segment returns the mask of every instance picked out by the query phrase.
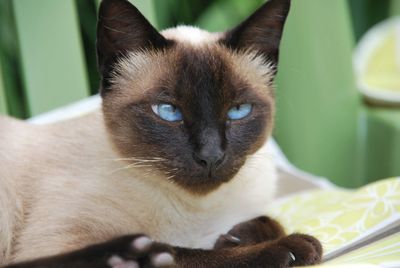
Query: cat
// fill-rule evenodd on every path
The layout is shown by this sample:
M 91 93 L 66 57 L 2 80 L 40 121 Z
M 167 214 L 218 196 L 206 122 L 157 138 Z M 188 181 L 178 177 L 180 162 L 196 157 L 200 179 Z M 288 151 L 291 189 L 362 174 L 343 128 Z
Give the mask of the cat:
M 6 117 L 0 117 L 0 264 L 9 267 L 279 267 L 314 264 L 321 261 L 322 247 L 316 238 L 302 234 L 286 235 L 279 223 L 265 216 L 276 189 L 277 175 L 265 144 L 273 129 L 275 105 L 273 91 L 273 81 L 277 71 L 280 41 L 291 0 L 270 0 L 236 28 L 223 33 L 210 33 L 194 27 L 181 26 L 159 33 L 132 4 L 125 0 L 103 0 L 100 7 L 97 34 L 98 67 L 101 77 L 102 108 L 81 117 L 44 126 L 36 126 Z

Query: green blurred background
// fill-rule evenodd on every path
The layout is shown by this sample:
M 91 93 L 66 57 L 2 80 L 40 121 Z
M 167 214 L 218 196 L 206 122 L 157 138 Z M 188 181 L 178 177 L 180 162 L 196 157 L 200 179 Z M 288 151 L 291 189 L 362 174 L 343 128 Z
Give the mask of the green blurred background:
M 359 94 L 355 84 L 352 66 L 352 52 L 358 40 L 373 25 L 389 17 L 400 14 L 400 0 L 293 0 L 292 10 L 286 26 L 282 43 L 280 67 L 277 79 L 277 96 L 278 110 L 275 137 L 289 159 L 296 165 L 309 172 L 327 177 L 339 185 L 350 187 L 360 186 L 371 181 L 400 174 L 400 109 L 367 105 Z M 99 77 L 96 68 L 95 45 L 96 12 L 99 0 L 0 0 L 0 113 L 7 114 L 20 118 L 27 118 L 50 110 L 97 93 Z M 234 26 L 249 15 L 265 1 L 259 0 L 131 0 L 159 30 L 179 24 L 196 25 L 211 31 L 220 31 Z

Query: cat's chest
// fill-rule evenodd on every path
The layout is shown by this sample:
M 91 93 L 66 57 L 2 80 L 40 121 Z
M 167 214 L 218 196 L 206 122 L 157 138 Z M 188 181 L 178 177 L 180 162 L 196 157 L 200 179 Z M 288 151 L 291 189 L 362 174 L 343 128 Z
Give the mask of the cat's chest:
M 260 150 L 259 156 L 250 158 L 234 178 L 216 190 L 204 196 L 191 194 L 173 184 L 159 180 L 152 184 L 140 177 L 126 175 L 121 177 L 109 178 L 96 182 L 98 187 L 94 190 L 90 179 L 85 189 L 85 201 L 89 195 L 86 193 L 87 189 L 102 200 L 102 206 L 96 206 L 106 214 L 112 211 L 119 214 L 113 218 L 121 217 L 120 221 L 110 220 L 110 225 L 117 234 L 122 234 L 139 232 L 147 234 L 156 240 L 183 247 L 211 248 L 220 235 L 226 233 L 235 225 L 262 215 L 267 215 L 267 207 L 271 201 L 276 189 L 276 174 L 274 165 L 265 152 Z M 104 189 L 102 193 L 96 192 L 98 188 Z M 104 226 L 105 218 L 101 218 Z M 100 186 L 99 182 L 105 184 Z M 108 197 L 105 201 L 104 196 Z
M 207 213 L 187 214 L 185 220 L 181 219 L 181 224 L 177 224 L 178 228 L 171 226 L 164 231 L 160 238 L 162 240 L 181 247 L 200 248 L 212 248 L 219 236 L 228 232 L 234 225 L 251 219 L 266 214 L 266 205 L 269 201 L 267 199 L 263 200 L 260 199 L 259 205 L 254 202 L 249 202 L 249 209 L 244 209 L 243 205 L 248 202 L 243 202 L 240 206 L 235 208 L 229 207 L 225 210 L 211 210 Z
M 275 188 L 275 176 L 273 172 L 244 180 L 239 181 L 232 185 L 228 185 L 223 189 L 201 202 L 198 207 L 184 208 L 176 204 L 170 207 L 164 207 L 165 217 L 164 224 L 158 225 L 154 231 L 156 239 L 176 245 L 184 247 L 207 248 L 212 248 L 215 242 L 221 234 L 225 234 L 235 225 L 262 215 L 267 215 L 267 207 L 272 199 Z

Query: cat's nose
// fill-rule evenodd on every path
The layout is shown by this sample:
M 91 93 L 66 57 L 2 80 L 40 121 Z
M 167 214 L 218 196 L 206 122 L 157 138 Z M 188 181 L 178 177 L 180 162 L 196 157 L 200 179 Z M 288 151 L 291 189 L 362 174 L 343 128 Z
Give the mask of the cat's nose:
M 198 151 L 200 152 L 194 153 L 193 157 L 197 163 L 205 168 L 210 172 L 215 171 L 223 162 L 225 158 L 225 153 L 220 148 L 216 148 L 208 149 L 209 148 Z

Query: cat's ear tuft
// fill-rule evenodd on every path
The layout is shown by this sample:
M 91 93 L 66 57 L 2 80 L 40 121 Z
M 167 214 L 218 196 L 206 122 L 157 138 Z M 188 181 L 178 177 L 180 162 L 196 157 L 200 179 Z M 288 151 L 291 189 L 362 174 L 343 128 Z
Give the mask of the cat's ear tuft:
M 290 0 L 269 0 L 255 12 L 250 17 L 235 28 L 227 32 L 221 42 L 232 49 L 242 50 L 253 49 L 265 57 L 265 59 L 270 61 L 276 65 L 278 62 L 280 42 L 284 26 L 290 7 Z
M 99 68 L 102 73 L 107 66 L 113 63 L 118 56 L 127 52 L 142 49 L 161 49 L 167 46 L 169 43 L 146 19 L 139 11 L 136 7 L 126 0 L 103 0 L 100 6 L 97 29 L 97 52 Z

